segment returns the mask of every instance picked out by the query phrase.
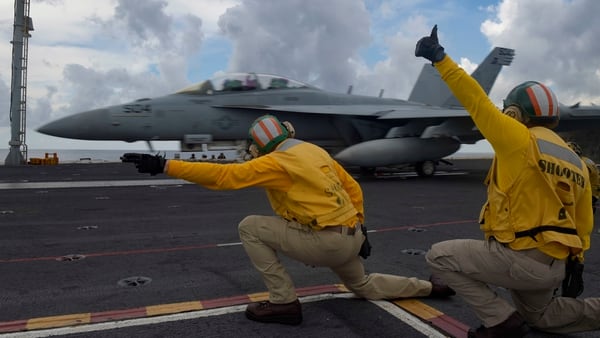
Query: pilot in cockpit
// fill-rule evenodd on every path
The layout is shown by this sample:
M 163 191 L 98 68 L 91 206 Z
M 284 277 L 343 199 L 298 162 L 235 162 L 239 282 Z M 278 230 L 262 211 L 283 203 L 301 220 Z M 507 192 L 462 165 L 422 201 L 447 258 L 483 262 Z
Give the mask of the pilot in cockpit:
M 254 90 L 259 88 L 258 80 L 255 74 L 250 74 L 246 75 L 244 87 L 245 90 Z
M 283 78 L 273 78 L 271 80 L 268 88 L 271 89 L 276 89 L 287 88 L 288 84 L 288 80 Z

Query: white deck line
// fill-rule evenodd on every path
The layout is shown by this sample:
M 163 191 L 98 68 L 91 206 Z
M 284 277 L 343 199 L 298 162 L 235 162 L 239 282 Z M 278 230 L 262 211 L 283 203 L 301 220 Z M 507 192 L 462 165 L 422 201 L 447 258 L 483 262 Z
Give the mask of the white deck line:
M 245 311 L 247 304 L 233 306 L 165 315 L 123 320 L 73 326 L 14 333 L 0 334 L 0 337 L 23 338 L 49 337 L 54 336 L 116 329 L 136 326 L 147 325 L 184 320 L 241 312 Z M 427 337 L 446 337 L 416 317 L 403 310 L 399 307 L 387 301 L 370 301 L 392 315 L 423 334 Z M 303 297 L 300 298 L 301 302 L 305 303 L 340 298 L 354 298 L 355 294 L 349 293 L 335 294 L 328 293 Z
M 64 181 L 42 182 L 22 182 L 0 183 L 0 190 L 32 189 L 46 189 L 69 188 L 109 187 L 141 186 L 179 185 L 188 184 L 194 184 L 187 181 L 178 179 L 158 179 L 154 180 L 121 180 L 99 181 Z

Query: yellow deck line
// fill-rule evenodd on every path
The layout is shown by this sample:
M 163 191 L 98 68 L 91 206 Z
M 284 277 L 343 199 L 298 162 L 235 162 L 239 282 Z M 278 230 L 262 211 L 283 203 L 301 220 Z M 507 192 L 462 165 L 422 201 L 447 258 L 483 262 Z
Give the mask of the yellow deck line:
M 262 292 L 258 293 L 248 294 L 249 299 L 253 302 L 256 302 L 265 301 L 269 299 L 269 296 L 268 292 Z
M 200 310 L 204 309 L 200 301 L 191 301 L 189 302 L 184 302 L 167 304 L 159 305 L 146 306 L 146 311 L 148 316 L 151 316 L 175 313 Z
M 82 313 L 80 314 L 72 314 L 66 315 L 45 317 L 35 318 L 29 320 L 26 326 L 27 330 L 32 330 L 50 328 L 67 326 L 85 324 L 90 323 L 91 319 L 91 313 Z
M 392 302 L 419 317 L 425 320 L 430 320 L 437 317 L 444 315 L 445 314 L 433 308 L 418 300 L 412 299 L 404 299 L 400 300 L 395 300 Z

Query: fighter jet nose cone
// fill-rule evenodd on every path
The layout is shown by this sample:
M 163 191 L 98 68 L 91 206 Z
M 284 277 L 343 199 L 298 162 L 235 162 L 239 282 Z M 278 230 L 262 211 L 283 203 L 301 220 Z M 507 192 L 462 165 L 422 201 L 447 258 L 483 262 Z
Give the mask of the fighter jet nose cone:
M 71 138 L 77 134 L 78 129 L 76 124 L 73 118 L 69 117 L 53 121 L 48 123 L 38 128 L 37 131 L 43 134 L 52 136 L 61 137 Z
M 99 109 L 75 114 L 70 116 L 64 117 L 41 126 L 36 130 L 39 132 L 47 135 L 65 138 L 80 139 L 102 139 L 101 136 L 106 136 L 106 129 L 108 125 L 108 112 L 103 109 Z
M 56 125 L 54 122 L 50 122 L 36 129 L 37 132 L 48 135 L 52 136 L 56 136 L 57 130 Z

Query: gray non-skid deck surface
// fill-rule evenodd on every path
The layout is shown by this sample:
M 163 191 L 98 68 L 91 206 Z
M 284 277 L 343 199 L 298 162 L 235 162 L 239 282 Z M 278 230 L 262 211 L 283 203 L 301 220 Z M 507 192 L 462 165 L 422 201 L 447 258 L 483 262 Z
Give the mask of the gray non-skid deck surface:
M 110 163 L 106 164 L 63 164 L 56 166 L 0 167 L 0 305 L 0 322 L 69 314 L 97 312 L 245 295 L 265 291 L 264 285 L 239 244 L 236 224 L 248 214 L 272 214 L 264 192 L 255 188 L 233 191 L 211 191 L 195 185 L 178 182 L 132 186 L 111 186 L 51 188 L 6 188 L 6 184 L 38 182 L 97 182 L 131 180 L 165 180 L 164 174 L 154 177 L 138 174 L 132 164 Z M 368 272 L 380 272 L 427 278 L 429 273 L 422 255 L 433 243 L 450 238 L 482 238 L 476 220 L 485 197 L 485 188 L 482 183 L 490 160 L 473 161 L 465 160 L 441 167 L 439 175 L 425 179 L 409 174 L 388 174 L 376 179 L 360 179 L 365 199 L 366 217 L 374 252 L 365 263 Z M 374 336 L 409 337 L 422 335 L 370 302 L 353 299 L 335 299 L 304 304 L 304 323 L 297 327 L 259 324 L 246 320 L 242 312 L 225 315 L 75 335 L 88 337 L 295 336 L 353 337 Z M 335 275 L 325 268 L 312 268 L 282 257 L 297 286 L 302 287 L 339 283 Z M 584 296 L 600 295 L 598 274 L 600 255 L 599 235 L 596 231 L 592 237 L 592 248 L 586 258 Z M 448 300 L 421 300 L 427 304 L 473 328 L 480 323 L 459 297 Z M 122 287 L 117 282 L 130 277 L 148 277 L 152 282 L 136 287 Z M 68 261 L 54 259 L 70 255 L 84 255 L 83 259 Z M 573 336 L 595 337 L 597 332 Z M 534 337 L 551 336 L 535 332 Z

